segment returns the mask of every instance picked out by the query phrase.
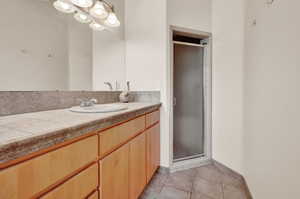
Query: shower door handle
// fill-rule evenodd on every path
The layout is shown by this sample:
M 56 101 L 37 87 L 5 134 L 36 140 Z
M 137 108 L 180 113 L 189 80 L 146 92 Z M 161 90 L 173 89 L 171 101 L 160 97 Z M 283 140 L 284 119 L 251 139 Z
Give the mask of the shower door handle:
M 177 101 L 176 97 L 173 97 L 173 106 L 176 106 L 177 102 Z

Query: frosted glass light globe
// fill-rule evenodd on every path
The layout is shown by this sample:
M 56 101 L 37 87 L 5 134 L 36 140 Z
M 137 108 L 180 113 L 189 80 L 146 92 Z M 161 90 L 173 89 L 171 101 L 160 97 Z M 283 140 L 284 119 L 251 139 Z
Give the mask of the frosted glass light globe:
M 77 6 L 85 8 L 91 7 L 93 4 L 93 0 L 71 0 L 71 2 Z
M 67 13 L 73 13 L 75 10 L 74 6 L 72 4 L 59 0 L 58 0 L 54 2 L 53 5 L 56 9 L 62 12 Z
M 103 19 L 107 18 L 108 17 L 108 13 L 106 9 L 104 4 L 101 2 L 97 1 L 93 7 L 92 7 L 90 11 L 89 11 L 92 16 L 96 18 Z
M 120 22 L 115 14 L 116 13 L 111 12 L 105 21 L 105 25 L 112 27 L 116 27 L 120 26 Z
M 78 22 L 83 23 L 90 23 L 92 20 L 90 16 L 80 12 L 77 12 L 74 16 L 74 17 Z

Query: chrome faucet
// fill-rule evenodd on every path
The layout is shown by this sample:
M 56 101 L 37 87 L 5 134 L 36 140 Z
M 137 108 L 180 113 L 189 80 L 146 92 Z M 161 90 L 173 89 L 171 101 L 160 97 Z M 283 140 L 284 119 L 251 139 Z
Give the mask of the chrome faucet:
M 98 103 L 98 100 L 94 98 L 93 98 L 89 100 L 87 99 L 79 99 L 80 103 L 80 107 L 91 107 Z
M 112 84 L 109 82 L 104 82 L 104 84 L 109 86 L 110 91 L 114 90 L 113 89 Z

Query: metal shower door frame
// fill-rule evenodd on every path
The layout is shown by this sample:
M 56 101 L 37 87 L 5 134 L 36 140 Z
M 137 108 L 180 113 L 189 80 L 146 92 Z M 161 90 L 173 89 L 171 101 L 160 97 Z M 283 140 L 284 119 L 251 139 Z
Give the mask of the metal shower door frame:
M 170 56 L 169 65 L 169 100 L 170 108 L 169 112 L 170 116 L 169 118 L 170 140 L 170 159 L 171 171 L 179 170 L 183 168 L 190 168 L 194 167 L 199 166 L 208 162 L 212 159 L 212 60 L 212 34 L 207 32 L 200 31 L 176 26 L 170 26 L 169 31 L 169 58 Z M 174 115 L 172 103 L 173 105 L 174 87 L 173 81 L 174 79 L 174 57 L 173 34 L 175 32 L 185 33 L 187 35 L 199 36 L 199 38 L 204 38 L 208 40 L 208 45 L 204 47 L 204 67 L 203 71 L 204 99 L 204 156 L 199 158 L 188 160 L 183 160 L 182 162 L 178 162 L 174 163 L 173 150 L 174 130 L 173 132 Z

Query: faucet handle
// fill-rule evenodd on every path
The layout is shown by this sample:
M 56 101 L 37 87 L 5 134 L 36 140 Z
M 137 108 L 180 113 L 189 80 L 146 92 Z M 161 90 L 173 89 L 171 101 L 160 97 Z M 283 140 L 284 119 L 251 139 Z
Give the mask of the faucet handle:
M 126 82 L 127 86 L 127 91 L 130 91 L 130 81 L 128 81 Z
M 108 86 L 111 92 L 113 89 L 112 84 L 109 82 L 104 82 L 105 85 L 109 85 Z
M 82 107 L 86 106 L 87 102 L 87 99 L 77 99 L 75 100 L 79 102 L 79 106 Z
M 98 100 L 94 98 L 90 99 L 91 100 L 87 99 L 78 99 L 76 100 L 80 102 L 80 107 L 88 107 L 93 106 L 98 103 Z
M 93 98 L 89 100 L 91 103 L 96 104 L 98 103 L 98 100 L 94 98 Z

